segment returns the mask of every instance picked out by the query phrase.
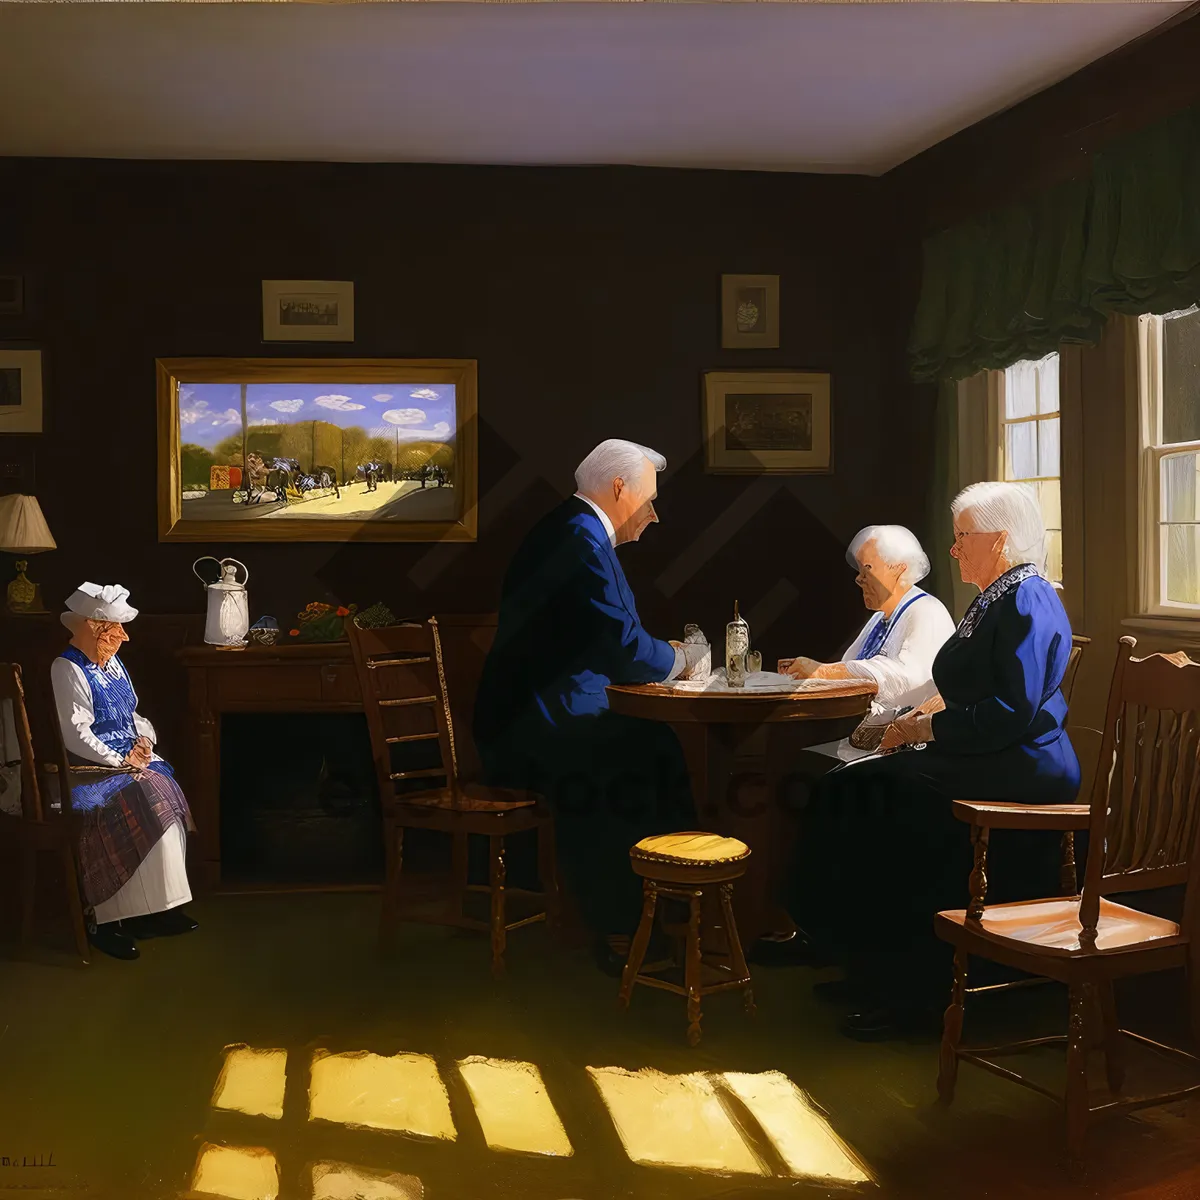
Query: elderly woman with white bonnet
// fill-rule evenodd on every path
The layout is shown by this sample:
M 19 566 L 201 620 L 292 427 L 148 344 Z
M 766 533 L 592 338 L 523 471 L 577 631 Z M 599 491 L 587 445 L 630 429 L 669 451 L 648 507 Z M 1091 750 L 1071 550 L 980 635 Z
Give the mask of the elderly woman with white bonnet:
M 839 991 L 859 1009 L 848 1017 L 843 1032 L 863 1040 L 882 1038 L 928 1020 L 945 1001 L 950 982 L 949 957 L 932 932 L 935 911 L 966 907 L 972 858 L 968 827 L 952 816 L 952 801 L 959 798 L 1051 803 L 1073 802 L 1080 784 L 1079 765 L 1065 729 L 1066 705 L 1060 689 L 1072 647 L 1071 626 L 1055 589 L 1044 575 L 1045 530 L 1036 497 L 1029 485 L 995 482 L 969 486 L 953 501 L 954 556 L 963 580 L 980 590 L 957 629 L 937 654 L 931 671 L 938 693 L 890 725 L 881 742 L 883 754 L 837 767 L 820 782 L 801 821 L 795 917 L 807 932 L 814 962 L 824 953 L 843 959 L 848 974 Z M 1035 896 L 1057 885 L 1056 838 L 1020 842 L 1019 853 L 994 855 L 994 865 L 1021 864 L 1008 880 L 993 873 L 990 897 L 1006 901 L 1005 888 Z
M 139 939 L 185 933 L 198 926 L 179 906 L 192 899 L 186 872 L 186 831 L 192 827 L 189 808 L 168 764 L 154 752 L 154 726 L 137 712 L 138 698 L 116 650 L 129 639 L 123 626 L 138 616 L 125 587 L 84 583 L 68 600 L 61 621 L 71 634 L 70 644 L 52 666 L 51 677 L 59 724 L 72 770 L 71 802 L 80 824 L 79 858 L 85 902 L 92 911 L 88 937 L 99 950 L 119 959 L 137 959 Z
M 838 663 L 820 663 L 805 657 L 781 660 L 778 670 L 799 679 L 863 679 L 876 683 L 878 691 L 865 727 L 877 725 L 879 735 L 896 710 L 915 707 L 933 696 L 932 666 L 937 653 L 954 631 L 954 621 L 941 601 L 916 585 L 930 572 L 930 562 L 914 533 L 900 525 L 871 525 L 859 531 L 848 547 L 847 560 L 856 570 L 856 581 L 871 616 Z M 845 741 L 813 749 L 845 757 L 856 756 Z

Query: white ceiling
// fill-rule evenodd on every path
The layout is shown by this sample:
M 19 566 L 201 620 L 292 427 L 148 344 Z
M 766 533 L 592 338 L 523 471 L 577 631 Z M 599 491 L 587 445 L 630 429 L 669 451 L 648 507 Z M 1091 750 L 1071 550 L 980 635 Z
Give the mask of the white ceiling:
M 95 4 L 0 3 L 0 155 L 552 164 L 593 163 L 809 171 L 880 173 L 955 132 L 1032 94 L 1161 23 L 1185 5 L 1177 3 L 948 3 L 756 4 Z

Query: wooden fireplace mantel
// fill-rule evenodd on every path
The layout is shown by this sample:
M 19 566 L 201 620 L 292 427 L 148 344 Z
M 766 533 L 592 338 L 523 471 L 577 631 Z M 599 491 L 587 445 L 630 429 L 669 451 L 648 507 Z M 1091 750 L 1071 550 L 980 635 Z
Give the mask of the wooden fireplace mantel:
M 189 796 L 197 829 L 199 886 L 208 891 L 221 886 L 220 821 L 220 716 L 227 712 L 297 713 L 362 711 L 362 698 L 348 642 L 257 647 L 228 651 L 206 646 L 188 646 L 177 652 L 188 677 L 190 761 L 192 768 Z

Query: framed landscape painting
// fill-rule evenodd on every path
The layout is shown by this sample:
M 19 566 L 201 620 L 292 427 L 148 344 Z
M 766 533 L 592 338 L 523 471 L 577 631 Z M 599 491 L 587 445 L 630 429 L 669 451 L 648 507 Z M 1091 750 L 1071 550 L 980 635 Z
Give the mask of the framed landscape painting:
M 162 541 L 423 541 L 475 541 L 477 528 L 476 364 L 473 360 L 329 359 L 169 359 L 157 361 L 158 403 L 159 532 Z
M 832 472 L 832 437 L 830 375 L 790 371 L 713 372 L 705 373 L 703 407 L 706 472 L 730 474 L 773 474 L 826 473 Z

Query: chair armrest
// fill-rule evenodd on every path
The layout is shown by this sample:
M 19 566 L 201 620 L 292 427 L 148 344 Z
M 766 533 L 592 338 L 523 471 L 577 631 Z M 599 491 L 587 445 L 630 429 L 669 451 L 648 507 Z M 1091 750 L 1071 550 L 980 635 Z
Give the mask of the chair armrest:
M 966 823 L 985 828 L 1067 831 L 1086 830 L 1090 822 L 1090 806 L 1086 804 L 1060 804 L 1036 805 L 1013 802 L 956 800 L 952 804 L 953 816 Z

